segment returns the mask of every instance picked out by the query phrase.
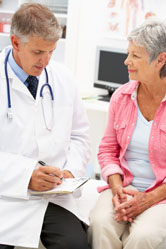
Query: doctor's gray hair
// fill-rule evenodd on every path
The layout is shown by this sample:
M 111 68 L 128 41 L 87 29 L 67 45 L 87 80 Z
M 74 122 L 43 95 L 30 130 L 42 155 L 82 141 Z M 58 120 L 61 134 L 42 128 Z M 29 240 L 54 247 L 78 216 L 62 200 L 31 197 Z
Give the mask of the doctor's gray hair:
M 132 41 L 137 45 L 142 47 L 148 52 L 149 56 L 149 63 L 156 59 L 159 54 L 163 52 L 166 52 L 166 23 L 155 18 L 150 18 L 141 25 L 133 30 L 127 37 L 129 41 Z M 166 77 L 166 65 L 165 65 L 161 68 L 160 73 L 160 77 Z
M 10 35 L 15 34 L 23 43 L 27 42 L 30 36 L 36 36 L 48 41 L 56 42 L 61 36 L 62 34 L 62 29 L 55 16 L 51 11 L 50 9 L 40 4 L 34 3 L 30 4 L 26 3 L 27 4 L 22 4 L 19 9 L 15 12 L 12 18 Z

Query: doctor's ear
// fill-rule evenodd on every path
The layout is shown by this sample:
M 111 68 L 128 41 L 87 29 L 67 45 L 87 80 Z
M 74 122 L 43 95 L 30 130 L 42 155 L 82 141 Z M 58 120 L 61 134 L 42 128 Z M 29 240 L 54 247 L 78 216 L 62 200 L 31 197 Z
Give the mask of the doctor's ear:
M 15 34 L 11 35 L 11 43 L 14 50 L 15 48 L 15 50 L 19 51 L 19 49 L 21 42 L 19 38 L 15 35 L 13 35 Z

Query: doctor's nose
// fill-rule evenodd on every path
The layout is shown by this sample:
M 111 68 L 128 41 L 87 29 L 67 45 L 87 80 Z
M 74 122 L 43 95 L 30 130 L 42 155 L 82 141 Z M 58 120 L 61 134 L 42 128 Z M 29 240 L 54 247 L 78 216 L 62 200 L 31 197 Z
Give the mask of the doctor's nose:
M 49 54 L 45 55 L 40 59 L 40 62 L 41 60 L 45 67 L 46 66 L 48 65 L 51 58 L 51 55 Z
M 45 65 L 48 65 L 51 58 L 51 55 L 49 54 L 45 56 L 44 61 Z

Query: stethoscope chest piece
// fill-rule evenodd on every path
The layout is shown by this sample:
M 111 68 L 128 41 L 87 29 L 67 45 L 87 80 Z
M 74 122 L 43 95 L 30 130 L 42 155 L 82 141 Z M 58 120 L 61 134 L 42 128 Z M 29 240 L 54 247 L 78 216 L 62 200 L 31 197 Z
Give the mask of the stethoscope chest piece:
M 12 120 L 13 118 L 13 114 L 10 107 L 9 109 L 8 107 L 7 116 L 8 120 Z

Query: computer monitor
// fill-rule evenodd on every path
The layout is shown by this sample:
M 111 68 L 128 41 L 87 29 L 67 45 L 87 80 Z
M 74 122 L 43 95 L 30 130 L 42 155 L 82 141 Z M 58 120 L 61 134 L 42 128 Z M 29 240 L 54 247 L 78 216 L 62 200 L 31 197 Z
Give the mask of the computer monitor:
M 123 84 L 129 81 L 128 74 L 127 66 L 123 64 L 127 56 L 127 50 L 123 49 L 110 47 L 98 46 L 96 52 L 96 59 L 95 74 L 94 87 L 95 87 L 108 90 L 108 95 L 100 95 L 99 99 L 107 101 L 109 101 L 110 98 L 113 92 L 119 87 Z

